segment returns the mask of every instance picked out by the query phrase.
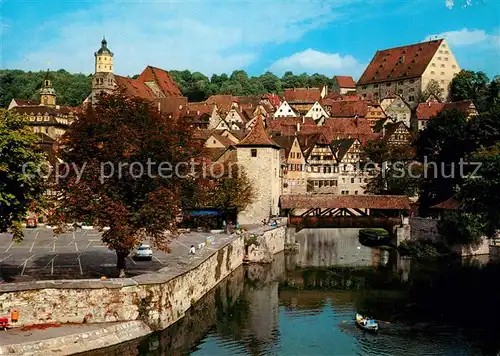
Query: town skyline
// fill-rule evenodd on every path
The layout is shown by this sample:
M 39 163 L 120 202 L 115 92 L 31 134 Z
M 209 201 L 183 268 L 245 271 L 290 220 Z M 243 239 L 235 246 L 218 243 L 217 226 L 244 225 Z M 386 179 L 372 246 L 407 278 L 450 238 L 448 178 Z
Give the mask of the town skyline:
M 80 4 L 65 2 L 59 6 L 42 9 L 40 3 L 16 3 L 7 1 L 2 4 L 4 15 L 2 19 L 3 55 L 1 67 L 26 70 L 57 70 L 63 68 L 70 72 L 93 73 L 93 57 L 88 53 L 94 53 L 104 34 L 116 56 L 114 72 L 123 75 L 136 75 L 147 65 L 173 70 L 199 71 L 206 75 L 226 73 L 241 69 L 252 75 L 259 75 L 269 70 L 279 76 L 286 72 L 352 75 L 357 80 L 376 51 L 431 39 L 435 36 L 447 39 L 462 68 L 483 71 L 492 78 L 499 72 L 498 60 L 500 44 L 499 25 L 495 15 L 500 9 L 500 3 L 489 1 L 474 2 L 465 8 L 457 4 L 450 6 L 450 1 L 420 1 L 394 6 L 387 2 L 368 5 L 361 9 L 352 0 L 331 4 L 313 3 L 308 6 L 296 2 L 286 6 L 279 3 L 267 4 L 265 15 L 253 4 L 237 4 L 236 9 L 245 15 L 235 24 L 231 23 L 233 3 L 215 8 L 208 3 L 172 4 L 160 3 L 136 4 Z M 370 38 L 364 32 L 368 20 L 371 24 L 384 8 L 383 20 L 370 28 Z M 387 35 L 393 26 L 399 26 L 398 36 Z M 417 18 L 427 18 L 425 26 L 417 25 Z M 208 11 L 214 13 L 210 18 L 202 17 Z M 64 18 L 65 25 L 61 26 L 58 20 Z M 22 38 L 23 46 L 15 45 Z M 21 20 L 15 13 L 24 14 Z M 36 15 L 39 20 L 29 21 Z M 439 16 L 442 21 L 432 21 Z M 157 16 L 166 13 L 170 16 Z

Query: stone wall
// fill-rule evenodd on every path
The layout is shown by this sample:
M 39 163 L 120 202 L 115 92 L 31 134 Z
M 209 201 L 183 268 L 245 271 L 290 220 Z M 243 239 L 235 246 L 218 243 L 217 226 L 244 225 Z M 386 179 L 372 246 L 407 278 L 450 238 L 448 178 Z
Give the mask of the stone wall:
M 244 238 L 236 237 L 195 266 L 186 266 L 185 271 L 171 271 L 164 269 L 158 272 L 126 279 L 112 279 L 105 281 L 94 280 L 60 281 L 41 281 L 34 284 L 0 284 L 0 315 L 8 315 L 15 308 L 19 313 L 19 321 L 16 326 L 44 323 L 86 322 L 91 323 L 142 320 L 153 329 L 164 329 L 181 318 L 191 305 L 202 297 L 233 271 L 242 264 L 244 255 Z
M 411 240 L 432 240 L 433 242 L 437 242 L 443 240 L 437 229 L 437 224 L 438 220 L 433 219 L 429 219 L 417 217 L 410 217 L 409 221 L 411 233 Z
M 437 228 L 438 220 L 434 219 L 429 219 L 417 217 L 411 217 L 409 220 L 410 229 L 409 238 L 412 240 L 430 240 L 436 243 L 442 243 L 444 239 L 439 233 Z M 463 256 L 481 255 L 488 254 L 490 250 L 489 245 L 489 240 L 484 237 L 478 246 L 462 247 L 451 247 L 452 250 Z M 398 245 L 409 234 L 405 234 L 401 231 L 403 237 L 400 239 L 399 230 L 398 233 Z
M 143 337 L 151 332 L 150 328 L 141 321 L 130 321 L 130 322 L 106 324 L 99 328 L 85 332 L 75 332 L 74 334 L 60 335 L 40 341 L 24 342 L 17 344 L 0 345 L 0 355 L 29 355 L 33 356 L 50 354 L 51 355 L 67 355 L 79 353 L 98 348 L 105 348 L 109 346 Z M 22 336 L 18 339 L 22 340 Z
M 207 250 L 206 258 L 200 257 L 192 260 L 192 264 L 179 267 L 167 267 L 153 273 L 122 279 L 96 280 L 44 281 L 25 283 L 0 284 L 0 315 L 9 315 L 13 309 L 19 311 L 19 321 L 15 326 L 50 323 L 97 323 L 140 320 L 144 322 L 152 329 L 164 329 L 183 317 L 188 309 L 242 264 L 245 256 L 245 240 L 243 235 L 235 235 L 215 241 L 213 253 Z M 250 262 L 261 262 L 262 257 L 271 255 L 283 251 L 285 236 L 285 225 L 277 228 L 263 227 L 251 231 L 260 243 L 250 255 Z
M 262 234 L 254 235 L 255 241 L 254 243 L 250 243 L 247 247 L 247 252 L 245 258 L 245 260 L 251 263 L 271 263 L 274 259 L 274 255 L 284 250 L 286 235 L 286 226 L 280 226 L 280 227 L 264 231 Z

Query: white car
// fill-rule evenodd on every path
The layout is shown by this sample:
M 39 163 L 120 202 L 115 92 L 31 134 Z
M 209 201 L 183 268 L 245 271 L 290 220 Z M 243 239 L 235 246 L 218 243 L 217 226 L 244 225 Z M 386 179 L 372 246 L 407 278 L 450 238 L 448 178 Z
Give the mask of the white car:
M 146 259 L 151 260 L 153 256 L 153 252 L 150 246 L 145 244 L 141 244 L 136 251 L 134 255 L 134 258 L 137 259 Z

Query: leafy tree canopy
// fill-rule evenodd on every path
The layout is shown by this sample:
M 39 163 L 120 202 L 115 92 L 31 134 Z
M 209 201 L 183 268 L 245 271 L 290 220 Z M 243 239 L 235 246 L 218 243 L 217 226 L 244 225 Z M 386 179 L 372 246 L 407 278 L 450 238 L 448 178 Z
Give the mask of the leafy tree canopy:
M 450 97 L 452 101 L 458 101 L 467 99 L 472 100 L 480 112 L 488 110 L 491 105 L 498 101 L 499 90 L 498 83 L 498 77 L 489 84 L 489 79 L 485 73 L 481 72 L 476 72 L 469 70 L 462 70 L 455 76 L 450 84 Z
M 33 208 L 36 201 L 40 199 L 44 191 L 43 169 L 45 161 L 45 155 L 37 148 L 38 136 L 28 128 L 28 122 L 26 118 L 11 111 L 0 109 L 0 232 L 12 232 L 15 239 L 22 239 L 21 223 L 25 218 L 29 208 Z
M 86 221 L 99 228 L 110 227 L 102 235 L 103 242 L 117 253 L 117 266 L 120 272 L 120 277 L 124 275 L 125 259 L 132 249 L 147 237 L 160 249 L 168 251 L 169 235 L 165 231 L 176 232 L 176 219 L 181 211 L 181 184 L 183 179 L 190 179 L 188 162 L 199 155 L 201 147 L 192 137 L 191 126 L 181 121 L 175 121 L 160 113 L 145 100 L 127 98 L 122 92 L 111 95 L 101 97 L 95 108 L 89 108 L 73 125 L 63 138 L 62 158 L 69 166 L 67 177 L 59 180 L 60 195 L 57 200 L 58 206 L 55 214 L 51 216 L 52 223 L 61 226 L 63 222 Z

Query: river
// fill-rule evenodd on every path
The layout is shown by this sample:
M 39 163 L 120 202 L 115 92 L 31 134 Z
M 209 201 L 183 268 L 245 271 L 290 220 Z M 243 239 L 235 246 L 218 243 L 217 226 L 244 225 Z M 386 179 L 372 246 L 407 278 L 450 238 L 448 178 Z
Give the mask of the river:
M 360 245 L 356 237 L 358 229 L 316 229 L 299 231 L 297 238 L 300 248 L 298 254 L 279 254 L 272 265 L 252 265 L 239 268 L 190 309 L 184 318 L 169 328 L 144 338 L 86 354 L 99 356 L 156 355 L 417 355 L 496 355 L 500 348 L 500 290 L 499 285 L 500 265 L 479 259 L 465 260 L 458 259 L 433 262 L 412 260 L 399 256 L 396 252 L 373 249 Z M 366 333 L 354 326 L 354 314 L 359 311 L 379 320 L 380 329 L 377 334 Z

